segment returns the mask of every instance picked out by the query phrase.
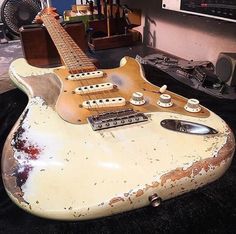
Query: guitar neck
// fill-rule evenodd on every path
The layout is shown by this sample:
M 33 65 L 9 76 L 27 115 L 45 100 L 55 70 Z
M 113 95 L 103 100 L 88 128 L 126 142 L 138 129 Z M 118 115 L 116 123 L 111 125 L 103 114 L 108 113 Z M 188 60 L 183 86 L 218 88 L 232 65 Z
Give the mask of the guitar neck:
M 96 68 L 92 62 L 90 60 L 85 54 L 73 40 L 56 19 L 52 15 L 48 14 L 42 14 L 41 18 L 46 28 L 56 47 L 58 51 L 63 62 L 69 71 L 70 73 L 74 73 L 92 71 L 96 70 Z

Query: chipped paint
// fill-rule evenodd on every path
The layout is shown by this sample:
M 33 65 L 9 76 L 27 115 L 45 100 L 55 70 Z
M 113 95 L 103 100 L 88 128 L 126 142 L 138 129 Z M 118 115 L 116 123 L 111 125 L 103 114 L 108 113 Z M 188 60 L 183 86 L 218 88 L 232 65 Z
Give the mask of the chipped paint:
M 148 197 L 155 193 L 163 200 L 172 198 L 207 184 L 219 178 L 227 169 L 231 162 L 234 151 L 235 144 L 233 135 L 225 122 L 211 111 L 208 118 L 201 118 L 186 116 L 176 113 L 156 112 L 148 113 L 151 118 L 147 123 L 95 132 L 88 124 L 74 125 L 62 120 L 51 106 L 41 97 L 31 97 L 27 107 L 20 120 L 13 129 L 4 147 L 2 166 L 3 172 L 2 177 L 8 194 L 17 205 L 33 214 L 47 218 L 66 220 L 82 220 L 106 216 L 142 207 L 149 204 Z M 169 131 L 160 126 L 160 122 L 167 118 L 181 119 L 207 125 L 217 130 L 220 134 L 205 136 L 190 136 L 186 134 Z
M 232 143 L 235 141 L 233 135 L 232 135 L 227 138 L 227 142 L 225 144 L 222 148 L 218 150 L 217 154 L 214 150 L 214 154 L 212 158 L 208 158 L 205 160 L 193 163 L 193 165 L 185 170 L 182 168 L 177 169 L 166 174 L 162 176 L 161 177 L 161 184 L 164 185 L 167 181 L 168 180 L 175 181 L 180 179 L 184 177 L 188 177 L 190 178 L 199 174 L 203 169 L 206 173 L 207 172 L 211 169 L 212 170 L 217 167 L 220 167 L 221 163 L 228 160 L 228 158 L 231 158 L 233 153 L 234 153 L 234 147 L 232 147 Z M 228 149 L 228 154 L 225 158 L 225 152 L 221 153 L 221 151 L 225 151 L 224 147 Z
M 143 195 L 144 193 L 145 192 L 141 189 L 139 189 L 136 193 L 136 197 L 139 197 Z
M 18 128 L 15 132 L 12 139 L 11 143 L 13 151 L 14 151 L 15 159 L 17 161 L 17 165 L 13 173 L 14 177 L 16 177 L 16 182 L 17 186 L 21 188 L 21 186 L 25 183 L 28 178 L 29 174 L 32 170 L 33 166 L 31 162 L 33 160 L 37 160 L 42 150 L 40 147 L 33 143 L 29 141 L 28 141 L 27 137 L 23 137 L 26 130 L 24 124 L 23 126 L 24 121 L 27 116 L 29 110 L 27 109 L 26 109 L 20 120 L 20 123 Z M 22 197 L 22 192 L 21 195 Z
M 46 217 L 61 219 L 85 219 L 109 215 L 149 204 L 148 197 L 156 192 L 164 200 L 179 195 L 203 185 L 217 178 L 217 170 L 219 175 L 225 171 L 228 165 L 223 162 L 231 159 L 234 148 L 234 140 L 228 129 L 227 125 L 221 127 L 221 131 L 228 131 L 229 135 L 223 134 L 213 137 L 193 137 L 197 146 L 186 147 L 186 151 L 184 155 L 178 149 L 178 144 L 170 145 L 178 138 L 184 142 L 188 139 L 185 135 L 167 132 L 158 125 L 165 114 L 161 113 L 153 114 L 153 123 L 142 127 L 132 127 L 132 133 L 128 127 L 112 131 L 114 138 L 106 131 L 102 134 L 90 131 L 88 125 L 76 127 L 62 121 L 53 110 L 44 105 L 42 100 L 38 98 L 29 103 L 29 112 L 20 125 L 25 129 L 22 133 L 22 138 L 27 136 L 29 141 L 42 148 L 37 159 L 38 164 L 33 165 L 28 178 L 22 186 L 22 197 L 29 205 L 20 202 L 19 205 L 35 214 Z M 129 148 L 127 138 L 132 139 L 135 134 L 135 147 Z M 151 138 L 145 141 L 145 130 L 149 136 L 156 134 L 156 139 Z M 68 138 L 57 131 L 60 122 L 61 133 L 68 132 Z M 60 210 L 58 214 L 47 209 L 51 205 L 52 209 Z M 103 167 L 101 162 L 109 163 L 110 167 Z M 202 156 L 194 157 L 194 152 Z M 147 157 L 143 158 L 143 153 L 148 153 Z M 45 114 L 49 121 L 44 122 Z M 73 207 L 72 211 L 63 208 Z M 210 178 L 207 174 L 215 172 Z M 207 145 L 211 152 L 205 150 Z M 176 119 L 182 116 L 175 115 Z M 34 123 L 37 115 L 37 124 Z M 73 183 L 78 182 L 78 187 Z M 150 167 L 150 159 L 153 162 Z M 48 191 L 49 195 L 42 191 Z M 217 149 L 218 154 L 214 155 Z M 202 144 L 202 148 L 197 147 Z M 96 148 L 96 154 L 93 153 Z M 16 150 L 14 155 L 18 154 Z M 119 174 L 115 173 L 117 169 Z M 53 143 L 53 147 L 49 146 Z
M 118 202 L 120 202 L 126 200 L 122 197 L 116 197 L 112 199 L 111 199 L 109 203 L 109 204 L 112 208 L 114 204 Z

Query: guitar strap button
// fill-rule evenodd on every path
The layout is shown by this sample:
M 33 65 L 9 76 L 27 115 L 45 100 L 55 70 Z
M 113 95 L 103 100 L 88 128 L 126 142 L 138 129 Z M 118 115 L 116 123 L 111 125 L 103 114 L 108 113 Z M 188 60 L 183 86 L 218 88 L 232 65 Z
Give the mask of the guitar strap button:
M 156 193 L 150 196 L 149 197 L 149 201 L 151 206 L 154 207 L 158 207 L 161 203 L 162 200 Z

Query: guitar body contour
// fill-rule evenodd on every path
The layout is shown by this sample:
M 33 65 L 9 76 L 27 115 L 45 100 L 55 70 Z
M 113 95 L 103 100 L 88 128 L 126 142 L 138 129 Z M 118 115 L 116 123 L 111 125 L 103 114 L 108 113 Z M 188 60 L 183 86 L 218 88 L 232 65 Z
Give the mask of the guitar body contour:
M 120 68 L 103 70 L 104 74 L 103 82 L 112 82 L 117 88 L 110 93 L 116 96 L 123 96 L 127 102 L 125 108 L 132 108 L 139 112 L 145 113 L 148 118 L 145 122 L 115 127 L 94 131 L 87 121 L 88 117 L 96 114 L 97 110 L 89 110 L 81 107 L 82 97 L 73 93 L 74 88 L 78 85 L 78 81 L 67 81 L 68 71 L 63 67 L 52 69 L 41 69 L 28 65 L 24 59 L 19 59 L 13 62 L 10 67 L 10 75 L 15 84 L 29 96 L 29 103 L 10 133 L 4 147 L 2 161 L 2 176 L 7 193 L 16 204 L 30 213 L 47 218 L 65 220 L 81 220 L 102 217 L 138 208 L 150 204 L 150 197 L 154 195 L 162 200 L 166 200 L 196 189 L 217 179 L 226 171 L 230 164 L 234 153 L 235 144 L 232 132 L 227 125 L 220 117 L 203 107 L 200 113 L 189 113 L 183 109 L 187 99 L 170 92 L 166 92 L 172 96 L 173 106 L 168 108 L 158 107 L 157 101 L 161 95 L 157 92 L 159 88 L 149 83 L 144 77 L 140 64 L 132 58 L 126 57 L 122 59 Z M 161 126 L 161 121 L 166 119 L 183 120 L 205 125 L 217 130 L 218 134 L 199 135 L 189 134 L 169 130 Z M 141 106 L 133 106 L 129 102 L 132 92 L 143 92 L 146 103 Z M 115 111 L 125 107 L 109 108 L 101 108 L 102 111 Z M 93 80 L 94 84 L 100 82 L 98 78 Z M 76 118 L 81 120 L 75 124 Z M 101 94 L 96 94 L 97 99 Z

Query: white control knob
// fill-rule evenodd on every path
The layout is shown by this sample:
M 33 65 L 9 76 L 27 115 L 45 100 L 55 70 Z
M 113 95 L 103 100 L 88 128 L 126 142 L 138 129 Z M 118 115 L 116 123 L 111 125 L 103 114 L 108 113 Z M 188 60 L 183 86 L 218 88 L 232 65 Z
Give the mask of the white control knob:
M 171 100 L 171 96 L 168 94 L 163 94 L 161 95 L 160 96 L 160 97 L 157 103 L 159 106 L 164 107 L 171 107 L 173 104 Z
M 184 107 L 185 110 L 189 112 L 196 113 L 196 112 L 200 112 L 201 108 L 199 104 L 199 101 L 196 99 L 188 99 L 187 103 Z
M 131 104 L 139 106 L 139 105 L 143 105 L 145 102 L 144 98 L 143 93 L 139 92 L 134 92 L 132 95 L 132 99 L 131 97 L 130 102 Z

